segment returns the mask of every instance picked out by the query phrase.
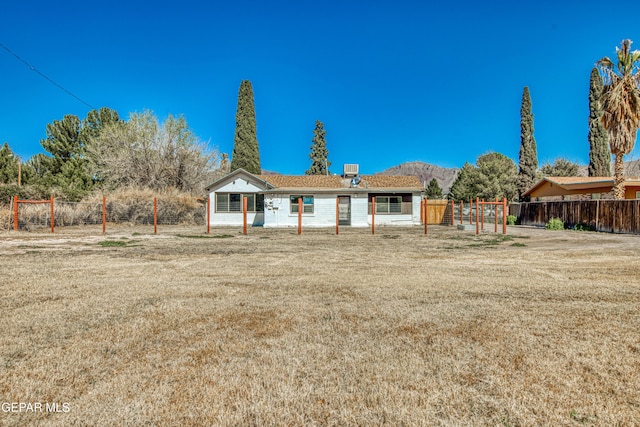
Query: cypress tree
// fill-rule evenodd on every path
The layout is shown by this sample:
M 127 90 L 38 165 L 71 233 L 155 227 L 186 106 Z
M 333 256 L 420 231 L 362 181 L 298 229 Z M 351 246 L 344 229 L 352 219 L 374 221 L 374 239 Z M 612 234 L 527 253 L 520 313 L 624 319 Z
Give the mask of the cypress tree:
M 326 147 L 326 143 L 324 125 L 321 121 L 316 121 L 316 126 L 314 130 L 314 136 L 312 139 L 311 152 L 309 156 L 312 162 L 310 168 L 304 173 L 307 175 L 325 175 L 329 174 L 329 167 L 332 163 L 328 161 L 328 151 Z
M 604 87 L 602 79 L 596 67 L 591 70 L 589 98 L 589 128 L 588 139 L 590 147 L 588 172 L 589 176 L 611 176 L 611 170 L 610 166 L 611 156 L 608 140 L 608 134 L 602 121 L 602 117 L 604 113 L 603 105 L 601 99 Z
M 236 118 L 236 127 L 231 165 L 231 171 L 241 168 L 253 174 L 261 174 L 261 169 L 257 135 L 254 102 L 254 97 L 251 82 L 247 80 L 242 80 L 239 91 Z
M 537 157 L 536 142 L 533 134 L 534 132 L 532 106 L 529 90 L 525 85 L 523 93 L 521 108 L 521 144 L 519 156 L 518 190 L 520 198 L 536 181 L 538 164 Z

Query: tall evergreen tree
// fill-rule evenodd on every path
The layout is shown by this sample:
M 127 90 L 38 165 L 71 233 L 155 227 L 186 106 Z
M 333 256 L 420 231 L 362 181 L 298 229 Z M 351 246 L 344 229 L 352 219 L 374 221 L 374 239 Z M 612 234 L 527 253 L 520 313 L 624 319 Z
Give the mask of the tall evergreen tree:
M 520 198 L 536 181 L 538 165 L 536 143 L 534 136 L 534 131 L 532 107 L 529 88 L 525 86 L 523 92 L 521 108 L 521 144 L 519 156 L 518 193 Z
M 11 149 L 6 141 L 0 148 L 0 184 L 17 184 L 18 180 L 18 164 L 19 160 L 17 156 Z
M 116 123 L 125 123 L 119 117 L 118 112 L 107 107 L 104 107 L 98 110 L 93 110 L 89 112 L 82 124 L 81 137 L 83 144 L 88 145 L 91 141 L 92 138 L 96 138 L 102 129 L 111 124 Z
M 307 175 L 329 175 L 329 167 L 332 163 L 328 161 L 328 151 L 326 147 L 326 140 L 325 138 L 326 132 L 324 128 L 324 124 L 320 121 L 316 121 L 316 126 L 314 130 L 314 136 L 312 139 L 311 152 L 309 156 L 312 162 L 310 168 L 304 173 Z
M 442 189 L 435 178 L 432 178 L 432 179 L 429 183 L 426 189 L 426 194 L 425 194 L 427 199 L 442 199 L 443 197 L 443 191 Z
M 48 124 L 46 130 L 47 137 L 41 140 L 41 145 L 51 156 L 40 154 L 35 156 L 41 167 L 40 183 L 46 186 L 56 188 L 69 199 L 78 200 L 90 190 L 93 184 L 93 177 L 89 169 L 89 163 L 86 157 L 86 148 L 80 136 L 81 128 L 81 121 L 76 115 L 65 115 L 62 120 Z
M 236 127 L 231 165 L 231 171 L 241 168 L 253 174 L 261 174 L 261 169 L 257 135 L 254 102 L 254 97 L 251 82 L 247 80 L 242 80 L 239 91 L 236 118 Z
M 604 86 L 602 79 L 596 67 L 591 70 L 589 98 L 589 129 L 588 138 L 590 147 L 588 172 L 589 176 L 611 176 L 611 167 L 610 169 L 611 153 L 609 147 L 607 131 L 602 121 L 604 110 L 601 98 L 602 98 Z

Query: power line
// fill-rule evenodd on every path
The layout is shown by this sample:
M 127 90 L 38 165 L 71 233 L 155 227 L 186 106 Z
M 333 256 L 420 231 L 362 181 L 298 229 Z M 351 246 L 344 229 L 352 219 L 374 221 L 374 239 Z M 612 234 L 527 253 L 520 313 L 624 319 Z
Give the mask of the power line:
M 7 47 L 0 42 L 0 47 L 4 48 L 5 50 L 27 66 L 31 70 L 35 72 L 48 81 L 77 100 L 94 110 L 97 109 L 91 105 L 65 88 L 61 85 L 56 82 L 40 71 L 34 66 L 29 63 L 17 54 L 12 51 Z

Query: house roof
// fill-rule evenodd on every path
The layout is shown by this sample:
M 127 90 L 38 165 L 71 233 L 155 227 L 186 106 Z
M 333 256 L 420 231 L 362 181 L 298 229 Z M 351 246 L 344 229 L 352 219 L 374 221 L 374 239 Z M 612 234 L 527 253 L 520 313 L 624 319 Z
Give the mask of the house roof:
M 327 176 L 321 175 L 308 175 L 300 176 L 278 175 L 257 175 L 258 178 L 267 182 L 278 188 L 297 188 L 301 187 L 310 188 L 341 188 L 341 177 L 332 175 Z
M 416 176 L 395 176 L 379 175 L 361 176 L 357 186 L 352 186 L 352 179 L 334 175 L 302 175 L 298 176 L 286 175 L 254 175 L 242 169 L 238 169 L 206 186 L 207 191 L 241 175 L 252 177 L 261 182 L 268 191 L 275 192 L 290 191 L 288 190 L 311 192 L 329 192 L 345 190 L 360 192 L 364 191 L 371 192 L 415 192 L 423 190 L 423 185 Z
M 559 195 L 579 194 L 604 193 L 611 191 L 615 180 L 611 177 L 545 177 L 524 193 L 524 196 L 531 196 L 533 197 Z M 640 178 L 627 178 L 625 181 L 625 186 L 640 186 Z
M 210 190 L 211 188 L 218 187 L 222 184 L 236 178 L 241 175 L 252 177 L 260 181 L 266 188 L 270 187 L 269 183 L 265 180 L 263 176 L 257 175 L 252 174 L 241 168 L 239 168 L 220 178 L 205 187 L 205 190 Z
M 291 176 L 283 175 L 260 175 L 257 177 L 279 188 L 297 188 L 301 187 L 310 188 L 343 188 L 351 186 L 351 179 L 345 179 L 336 175 L 328 175 L 330 176 L 318 175 Z M 373 175 L 369 176 L 361 176 L 359 187 L 378 188 L 414 188 L 422 190 L 423 186 L 417 177 L 413 176 L 396 176 Z
M 261 175 L 257 177 L 276 187 L 270 191 L 277 192 L 288 190 L 325 191 L 349 189 L 353 191 L 361 190 L 366 191 L 423 191 L 423 185 L 416 176 L 385 176 L 381 175 L 361 176 L 357 186 L 352 186 L 352 179 L 345 178 L 335 175 L 323 176 L 325 175 L 298 176 L 276 175 Z

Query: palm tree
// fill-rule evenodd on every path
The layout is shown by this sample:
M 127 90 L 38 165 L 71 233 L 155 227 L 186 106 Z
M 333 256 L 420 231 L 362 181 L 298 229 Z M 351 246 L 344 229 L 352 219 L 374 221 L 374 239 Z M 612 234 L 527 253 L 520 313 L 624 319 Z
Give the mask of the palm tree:
M 634 147 L 640 122 L 640 70 L 638 62 L 640 62 L 640 51 L 636 50 L 631 53 L 630 48 L 632 41 L 627 39 L 621 42 L 622 48 L 616 48 L 618 61 L 617 68 L 608 56 L 600 59 L 596 64 L 599 68 L 603 77 L 604 87 L 603 102 L 604 112 L 602 120 L 604 125 L 608 132 L 611 152 L 615 157 L 614 170 L 614 181 L 613 192 L 616 199 L 624 199 L 624 169 L 623 156 L 630 153 Z

